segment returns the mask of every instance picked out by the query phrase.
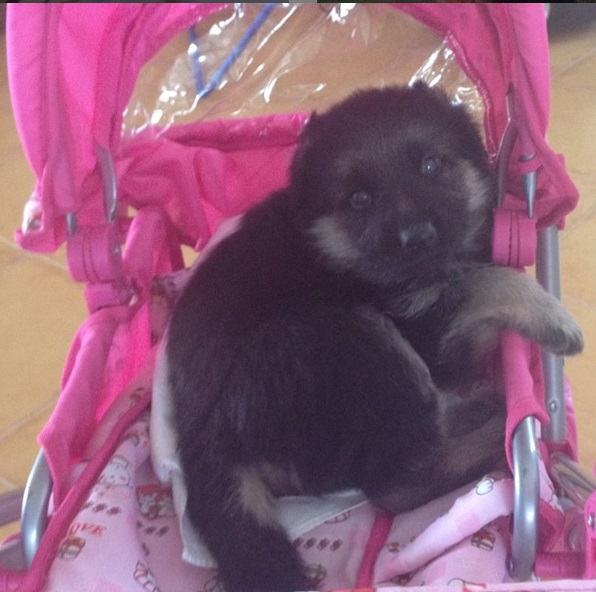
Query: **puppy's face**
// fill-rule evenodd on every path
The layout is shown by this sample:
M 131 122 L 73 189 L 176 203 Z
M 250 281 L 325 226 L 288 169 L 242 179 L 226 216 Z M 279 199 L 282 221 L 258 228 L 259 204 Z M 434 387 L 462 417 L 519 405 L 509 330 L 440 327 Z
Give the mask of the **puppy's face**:
M 314 115 L 306 127 L 292 167 L 292 183 L 299 217 L 311 241 L 331 266 L 339 270 L 348 270 L 375 284 L 388 286 L 407 281 L 422 274 L 439 275 L 452 258 L 487 252 L 489 238 L 487 228 L 494 192 L 485 152 L 479 134 L 463 108 L 453 106 L 442 93 L 417 83 L 413 88 L 393 88 L 360 92 L 322 115 Z

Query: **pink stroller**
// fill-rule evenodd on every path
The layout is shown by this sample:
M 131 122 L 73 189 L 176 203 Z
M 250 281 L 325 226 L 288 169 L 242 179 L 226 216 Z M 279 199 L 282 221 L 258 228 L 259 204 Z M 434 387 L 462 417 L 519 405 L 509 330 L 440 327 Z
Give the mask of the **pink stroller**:
M 20 535 L 0 547 L 0 590 L 221 590 L 215 567 L 202 561 L 179 516 L 175 475 L 164 485 L 163 465 L 149 460 L 151 386 L 155 351 L 184 273 L 183 245 L 202 250 L 222 221 L 236 215 L 283 183 L 298 134 L 311 109 L 324 107 L 357 87 L 422 80 L 443 86 L 455 101 L 466 101 L 483 125 L 485 144 L 498 173 L 500 205 L 494 216 L 494 262 L 519 268 L 535 264 L 544 288 L 558 294 L 558 228 L 578 198 L 561 162 L 545 142 L 549 103 L 548 52 L 544 14 L 540 4 L 251 5 L 197 4 L 10 5 L 7 26 L 11 91 L 21 139 L 38 180 L 17 239 L 24 249 L 47 253 L 66 243 L 72 278 L 85 284 L 90 315 L 75 338 L 64 372 L 62 394 L 52 417 L 39 438 L 42 449 L 24 495 Z M 294 506 L 301 529 L 290 531 L 311 572 L 312 589 L 373 588 L 435 590 L 596 590 L 595 485 L 577 471 L 573 409 L 560 358 L 542 353 L 514 333 L 502 336 L 500 354 L 508 402 L 507 451 L 513 476 L 490 477 L 421 511 L 395 518 L 377 513 L 364 499 L 332 500 L 323 507 Z

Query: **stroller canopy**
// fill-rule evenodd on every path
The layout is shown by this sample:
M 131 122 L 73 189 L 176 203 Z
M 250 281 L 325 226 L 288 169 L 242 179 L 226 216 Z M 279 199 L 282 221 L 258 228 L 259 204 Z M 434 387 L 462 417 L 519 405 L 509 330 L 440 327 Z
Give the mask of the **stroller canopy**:
M 67 240 L 66 215 L 75 214 L 79 226 L 101 225 L 105 218 L 98 153 L 103 149 L 112 156 L 120 184 L 127 171 L 135 148 L 122 149 L 122 115 L 142 67 L 175 34 L 222 9 L 226 4 L 78 4 L 22 5 L 9 7 L 7 33 L 11 91 L 18 128 L 30 163 L 38 179 L 34 195 L 41 208 L 41 222 L 34 228 L 17 232 L 17 239 L 24 248 L 36 251 L 53 251 Z M 513 151 L 515 164 L 524 154 L 523 171 L 543 169 L 545 181 L 539 182 L 536 215 L 539 227 L 563 223 L 564 215 L 574 207 L 577 195 L 557 156 L 546 146 L 545 137 L 549 111 L 549 67 L 545 19 L 541 4 L 393 4 L 394 8 L 404 11 L 439 34 L 453 50 L 461 67 L 477 86 L 485 103 L 484 126 L 487 150 L 495 158 L 509 119 L 513 120 L 518 132 Z M 187 243 L 203 245 L 214 226 L 205 211 L 196 209 L 197 196 L 191 196 L 181 180 L 177 187 L 167 185 L 167 197 L 138 191 L 134 197 L 120 190 L 118 202 L 138 207 L 164 199 L 160 206 L 166 210 Z M 280 142 L 293 146 L 303 120 L 286 114 L 279 125 L 267 122 L 268 133 L 286 134 Z M 225 183 L 228 196 L 213 196 L 212 201 L 234 202 L 243 183 Z M 213 144 L 215 137 L 230 133 L 230 127 L 205 127 L 206 142 Z M 509 203 L 512 209 L 525 209 L 523 199 Z M 236 211 L 219 206 L 220 218 Z M 264 129 L 253 123 L 253 135 L 262 135 Z M 273 183 L 283 183 L 283 175 L 274 178 Z M 514 98 L 507 107 L 507 94 Z

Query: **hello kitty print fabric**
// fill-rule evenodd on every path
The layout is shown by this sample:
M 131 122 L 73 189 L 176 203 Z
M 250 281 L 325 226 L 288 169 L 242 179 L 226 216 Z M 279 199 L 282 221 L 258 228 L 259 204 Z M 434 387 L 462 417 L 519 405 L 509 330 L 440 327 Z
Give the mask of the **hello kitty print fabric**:
M 512 484 L 509 479 L 487 477 L 479 483 L 453 493 L 414 511 L 392 518 L 388 531 L 378 532 L 378 514 L 369 503 L 361 503 L 330 518 L 292 540 L 305 562 L 311 590 L 352 589 L 361 579 L 366 552 L 375 536 L 380 536 L 379 549 L 369 574 L 368 586 L 422 586 L 445 584 L 500 582 L 507 581 L 506 559 Z M 147 411 L 129 430 L 101 474 L 62 542 L 45 592 L 113 592 L 138 591 L 161 592 L 185 590 L 195 592 L 223 592 L 216 568 L 198 567 L 182 560 L 183 548 L 171 489 L 159 482 L 152 470 L 150 455 L 149 416 Z

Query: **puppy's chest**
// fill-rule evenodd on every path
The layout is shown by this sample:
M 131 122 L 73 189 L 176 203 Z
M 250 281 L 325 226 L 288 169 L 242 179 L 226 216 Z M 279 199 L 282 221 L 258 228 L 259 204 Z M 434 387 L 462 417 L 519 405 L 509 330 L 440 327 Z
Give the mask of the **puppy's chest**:
M 438 373 L 442 371 L 441 346 L 442 340 L 457 312 L 459 301 L 457 295 L 446 289 L 439 293 L 436 299 L 423 311 L 411 316 L 398 314 L 386 306 L 384 310 L 399 331 L 428 366 L 434 378 L 438 378 Z
M 432 311 L 427 314 L 413 320 L 393 320 L 401 334 L 405 337 L 415 350 L 426 363 L 432 374 L 434 367 L 439 365 L 440 361 L 439 353 L 440 349 L 441 338 L 448 324 L 447 319 L 439 314 L 434 314 Z

